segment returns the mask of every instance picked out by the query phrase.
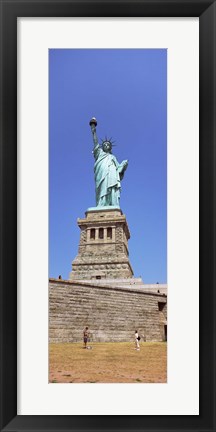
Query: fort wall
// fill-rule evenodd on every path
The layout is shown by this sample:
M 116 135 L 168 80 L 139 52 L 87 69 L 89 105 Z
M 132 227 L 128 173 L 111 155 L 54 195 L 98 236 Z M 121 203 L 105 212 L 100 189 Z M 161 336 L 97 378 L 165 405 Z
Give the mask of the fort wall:
M 91 341 L 106 342 L 134 341 L 134 330 L 138 330 L 142 340 L 151 341 L 161 341 L 166 339 L 166 309 L 167 296 L 163 293 L 145 291 L 145 289 L 134 286 L 123 286 L 123 281 L 120 286 L 111 285 L 96 284 L 85 281 L 73 281 L 69 280 L 50 279 L 49 284 L 49 340 L 51 343 L 66 342 L 78 342 L 82 341 L 84 327 L 88 325 L 91 335 Z M 160 290 L 160 284 L 156 287 Z

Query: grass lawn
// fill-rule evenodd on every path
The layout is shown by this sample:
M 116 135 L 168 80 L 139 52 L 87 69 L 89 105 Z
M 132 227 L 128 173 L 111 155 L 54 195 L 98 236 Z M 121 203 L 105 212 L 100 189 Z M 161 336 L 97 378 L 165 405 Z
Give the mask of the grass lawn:
M 96 343 L 90 343 L 91 349 L 83 349 L 83 343 L 49 344 L 49 382 L 52 383 L 165 383 L 167 380 L 167 344 L 164 342 L 152 343 L 154 342 L 144 342 L 140 344 L 140 351 L 135 351 L 133 343 L 124 342 L 118 343 Z

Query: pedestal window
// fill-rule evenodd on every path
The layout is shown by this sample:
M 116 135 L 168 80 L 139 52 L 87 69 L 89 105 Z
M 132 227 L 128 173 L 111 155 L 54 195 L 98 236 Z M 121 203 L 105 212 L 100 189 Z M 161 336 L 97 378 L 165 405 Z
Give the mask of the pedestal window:
M 95 230 L 93 227 L 90 231 L 90 238 L 91 240 L 95 240 Z
M 103 239 L 104 237 L 104 229 L 103 228 L 99 228 L 99 239 Z
M 109 227 L 107 229 L 107 239 L 112 239 L 112 229 L 113 228 Z

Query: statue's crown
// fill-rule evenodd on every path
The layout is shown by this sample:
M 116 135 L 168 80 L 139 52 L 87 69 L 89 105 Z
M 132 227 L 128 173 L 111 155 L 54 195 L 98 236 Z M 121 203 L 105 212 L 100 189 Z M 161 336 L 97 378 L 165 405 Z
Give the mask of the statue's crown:
M 102 141 L 101 146 L 102 146 L 102 148 L 105 143 L 109 143 L 112 149 L 113 146 L 115 146 L 115 141 L 112 140 L 112 137 L 108 139 L 106 136 L 104 140 L 102 138 L 101 141 Z

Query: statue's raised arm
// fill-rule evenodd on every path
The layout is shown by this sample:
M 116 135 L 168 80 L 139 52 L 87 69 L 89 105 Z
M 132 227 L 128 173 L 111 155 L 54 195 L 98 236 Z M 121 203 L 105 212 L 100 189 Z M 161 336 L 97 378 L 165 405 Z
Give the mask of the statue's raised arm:
M 95 117 L 93 117 L 90 121 L 89 123 L 90 125 L 93 137 L 94 147 L 99 146 L 98 137 L 97 139 L 96 131 L 97 121 Z
M 94 116 L 89 122 L 93 136 L 94 148 L 93 152 L 95 160 L 94 171 L 95 176 L 96 198 L 96 203 L 97 207 L 111 206 L 112 207 L 120 207 L 120 195 L 121 185 L 120 181 L 123 179 L 124 173 L 128 165 L 128 161 L 126 160 L 119 164 L 116 158 L 112 153 L 112 141 L 107 139 L 103 140 L 102 144 L 100 147 L 96 133 L 97 120 Z

